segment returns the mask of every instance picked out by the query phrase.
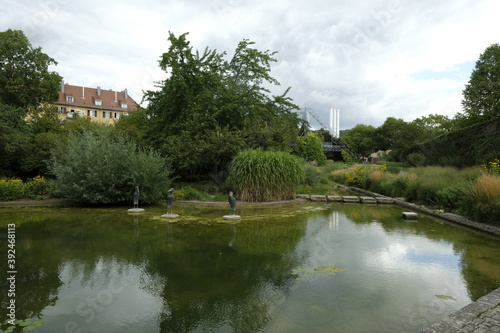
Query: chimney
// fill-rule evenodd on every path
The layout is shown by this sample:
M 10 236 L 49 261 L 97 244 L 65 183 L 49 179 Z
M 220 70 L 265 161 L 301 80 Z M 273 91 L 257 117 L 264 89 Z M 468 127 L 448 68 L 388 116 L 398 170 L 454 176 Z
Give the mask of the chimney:
M 100 96 L 101 96 L 101 87 L 99 86 L 97 86 L 97 95 Z
M 128 98 L 128 92 L 126 88 L 123 92 L 124 94 L 124 96 L 125 102 Z
M 85 89 L 83 85 L 82 88 L 82 99 L 85 99 L 85 90 L 83 89 Z
M 60 89 L 63 94 L 65 91 L 65 87 L 64 80 L 61 80 L 61 85 Z

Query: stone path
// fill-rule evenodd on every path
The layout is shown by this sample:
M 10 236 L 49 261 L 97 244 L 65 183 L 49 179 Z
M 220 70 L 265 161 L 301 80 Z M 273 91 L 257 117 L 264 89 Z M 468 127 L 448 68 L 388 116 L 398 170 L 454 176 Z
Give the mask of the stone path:
M 468 305 L 421 332 L 422 333 L 500 333 L 500 288 L 480 298 L 475 302 Z

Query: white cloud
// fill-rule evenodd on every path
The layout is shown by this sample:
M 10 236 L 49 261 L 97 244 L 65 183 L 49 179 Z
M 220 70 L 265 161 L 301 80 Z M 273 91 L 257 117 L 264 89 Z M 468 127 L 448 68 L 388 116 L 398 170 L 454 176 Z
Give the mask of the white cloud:
M 86 0 L 31 0 L 20 2 L 8 0 L 0 4 L 4 17 L 0 29 L 23 29 L 34 46 L 39 46 L 60 64 L 55 68 L 68 83 L 131 91 L 134 98 L 141 100 L 141 90 L 154 88 L 153 82 L 163 78 L 157 67 L 160 55 L 168 49 L 168 30 L 177 35 L 189 31 L 188 38 L 195 49 L 202 51 L 207 47 L 227 52 L 230 57 L 240 40 L 248 38 L 261 50 L 278 51 L 272 73 L 283 85 L 272 91 L 277 94 L 292 86 L 290 95 L 298 106 L 309 105 L 328 122 L 328 111 L 331 106 L 341 109 L 341 130 L 361 123 L 379 126 L 388 116 L 409 120 L 432 113 L 453 116 L 460 108 L 461 93 L 471 71 L 457 75 L 464 63 L 472 64 L 488 46 L 498 41 L 496 33 L 500 28 L 500 23 L 495 16 L 500 6 L 493 0 L 449 0 L 438 2 L 429 0 L 413 2 L 403 0 L 311 1 L 217 0 L 210 2 L 195 0 L 182 2 L 144 1 L 127 2 Z

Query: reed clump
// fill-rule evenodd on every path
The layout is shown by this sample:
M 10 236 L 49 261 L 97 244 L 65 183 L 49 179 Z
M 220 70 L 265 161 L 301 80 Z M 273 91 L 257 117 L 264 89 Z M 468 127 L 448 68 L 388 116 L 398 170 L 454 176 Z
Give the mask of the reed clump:
M 228 181 L 229 186 L 234 189 L 239 200 L 250 202 L 261 202 L 289 200 L 294 198 L 298 187 L 304 178 L 304 168 L 300 159 L 288 153 L 277 151 L 246 150 L 239 153 L 231 163 Z

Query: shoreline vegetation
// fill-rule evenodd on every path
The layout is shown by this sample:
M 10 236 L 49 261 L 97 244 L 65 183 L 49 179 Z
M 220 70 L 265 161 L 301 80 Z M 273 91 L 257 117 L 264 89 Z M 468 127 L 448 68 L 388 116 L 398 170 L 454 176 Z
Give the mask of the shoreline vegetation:
M 376 196 L 385 196 L 428 208 L 434 212 L 460 215 L 467 219 L 500 227 L 500 161 L 496 159 L 482 166 L 460 169 L 452 167 L 427 166 L 408 168 L 398 163 L 384 162 L 377 164 L 359 164 L 329 161 L 320 167 L 315 162 L 303 162 L 303 175 L 300 183 L 294 178 L 296 185 L 294 193 L 310 195 L 351 195 L 357 189 L 369 191 Z M 0 201 L 0 207 L 25 205 L 30 206 L 42 205 L 43 201 L 51 205 L 59 205 L 57 195 L 51 195 L 58 192 L 53 181 L 42 177 L 36 177 L 25 182 L 19 179 L 0 179 Z M 172 185 L 175 189 L 175 200 L 179 202 L 203 202 L 226 205 L 228 191 L 233 189 L 229 181 L 222 185 L 217 185 L 211 180 L 188 183 L 177 183 Z M 252 201 L 262 201 L 256 203 L 285 202 L 295 199 L 295 194 L 284 198 L 264 200 L 243 199 L 237 190 L 235 195 L 239 203 L 246 204 Z M 105 204 L 103 206 L 127 206 L 128 199 L 121 202 Z M 61 205 L 74 206 L 74 202 L 61 199 Z M 266 188 L 262 183 L 255 188 Z M 21 199 L 34 199 L 34 201 L 24 200 L 12 202 Z M 152 203 L 162 204 L 161 199 Z M 141 199 L 142 205 L 147 205 Z M 250 175 L 249 170 L 245 175 Z

